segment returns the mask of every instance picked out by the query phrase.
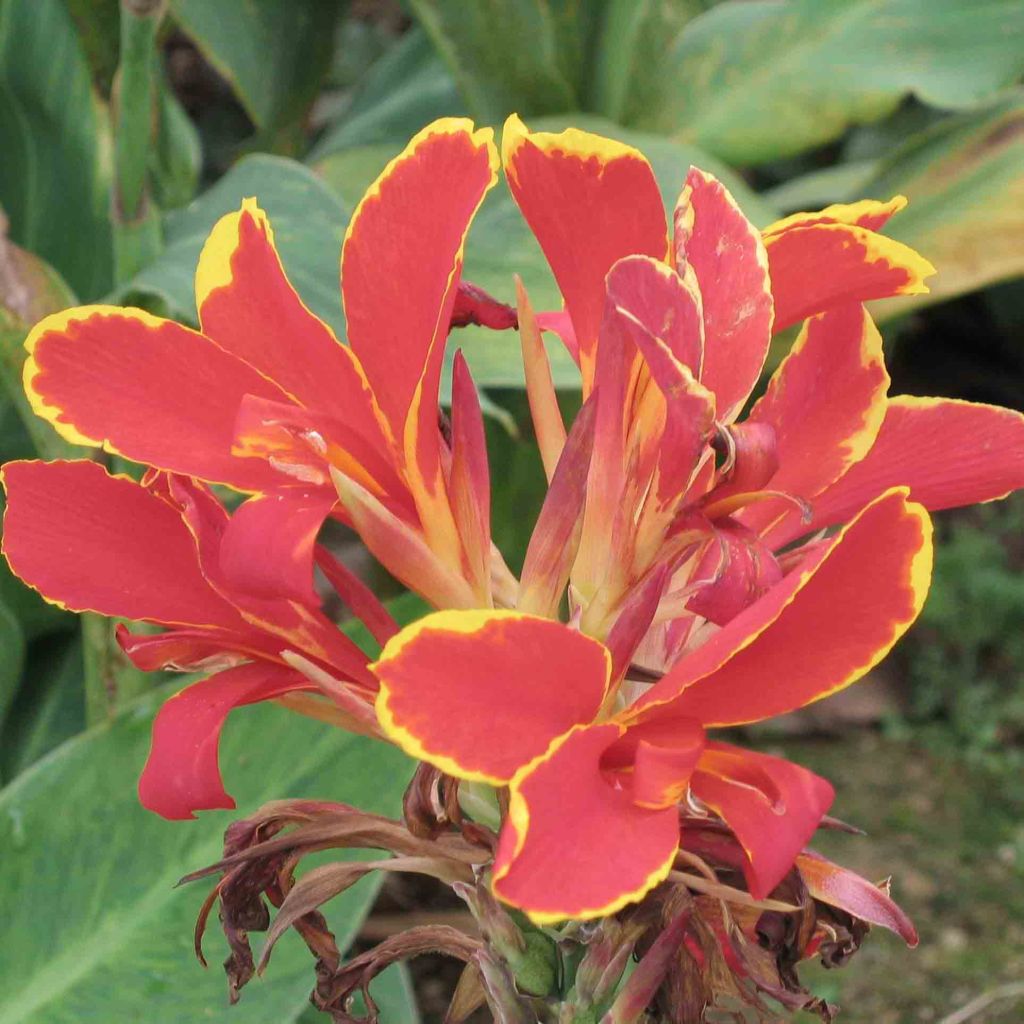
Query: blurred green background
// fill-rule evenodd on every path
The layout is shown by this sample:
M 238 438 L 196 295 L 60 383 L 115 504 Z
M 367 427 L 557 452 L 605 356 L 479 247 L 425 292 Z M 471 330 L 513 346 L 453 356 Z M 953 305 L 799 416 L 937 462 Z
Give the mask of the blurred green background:
M 650 157 L 670 207 L 691 162 L 722 177 L 755 223 L 849 199 L 906 193 L 911 202 L 888 232 L 918 249 L 940 269 L 930 295 L 878 304 L 896 393 L 938 394 L 1023 407 L 1024 392 L 1024 4 L 1019 0 L 108 0 L 0 0 L 0 458 L 80 456 L 27 414 L 19 387 L 25 331 L 42 314 L 83 301 L 129 302 L 194 324 L 192 276 L 202 240 L 215 219 L 252 194 L 270 214 L 288 272 L 309 306 L 344 334 L 336 275 L 345 222 L 365 188 L 414 132 L 436 116 L 464 113 L 496 127 L 514 109 L 534 128 L 584 127 L 634 143 Z M 1024 1018 L 1024 993 L 1012 988 L 1024 965 L 1024 500 L 940 516 L 936 581 L 922 620 L 883 669 L 843 698 L 757 733 L 753 741 L 823 771 L 838 783 L 837 814 L 869 830 L 870 839 L 828 837 L 828 852 L 879 879 L 888 874 L 923 935 L 915 953 L 878 934 L 848 971 L 813 974 L 814 989 L 841 1003 L 849 1024 L 948 1022 L 975 997 L 1000 996 L 968 1019 L 1009 1024 Z M 282 943 L 269 976 L 228 1012 L 221 977 L 191 960 L 189 924 L 203 893 L 170 889 L 178 876 L 215 856 L 228 813 L 174 826 L 143 813 L 133 798 L 153 712 L 169 681 L 134 673 L 110 643 L 110 622 L 71 616 L 45 604 L 0 568 L 0 1017 L 4 1024 L 101 1021 L 313 1023 L 304 999 L 313 979 L 298 940 Z M 395 812 L 409 767 L 396 752 L 337 735 L 271 707 L 239 713 L 226 729 L 225 774 L 244 812 L 275 796 L 326 796 Z M 495 538 L 515 565 L 544 489 L 521 388 L 517 338 L 467 329 L 457 335 L 485 397 L 494 470 Z M 504 188 L 493 190 L 471 232 L 464 276 L 508 301 L 518 272 L 539 309 L 559 300 L 540 253 Z M 385 1024 L 417 1020 L 407 974 L 381 980 Z M 375 895 L 367 879 L 330 917 L 341 934 L 355 934 Z M 573 406 L 574 367 L 552 347 L 554 377 Z M 419 994 L 431 1021 L 432 989 L 420 972 Z

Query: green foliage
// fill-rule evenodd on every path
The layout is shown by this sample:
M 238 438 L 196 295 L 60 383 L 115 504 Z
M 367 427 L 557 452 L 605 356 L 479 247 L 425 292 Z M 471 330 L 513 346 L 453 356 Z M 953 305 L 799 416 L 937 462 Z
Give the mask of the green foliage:
M 133 784 L 148 747 L 152 714 L 168 693 L 164 691 L 142 698 L 111 723 L 65 744 L 0 793 L 0 842 L 4 850 L 4 885 L 0 890 L 0 943 L 5 951 L 0 970 L 0 1017 L 8 1024 L 145 1020 L 191 1024 L 198 1020 L 277 1024 L 299 1018 L 312 984 L 311 957 L 298 938 L 280 943 L 266 979 L 229 1012 L 220 971 L 203 973 L 191 958 L 191 926 L 206 890 L 203 885 L 174 889 L 180 875 L 218 859 L 225 825 L 237 812 L 209 812 L 190 824 L 166 822 L 138 806 Z M 395 815 L 412 766 L 393 747 L 346 734 L 273 707 L 261 706 L 241 710 L 227 726 L 221 746 L 226 782 L 244 814 L 270 799 L 305 796 L 347 801 L 377 812 Z M 354 935 L 375 891 L 368 878 L 330 904 L 331 923 L 341 945 Z M 221 960 L 225 942 L 212 929 L 205 942 L 212 962 Z
M 912 686 L 909 719 L 920 722 L 942 720 L 951 730 L 958 748 L 967 750 L 976 758 L 991 765 L 1022 764 L 1020 745 L 1024 737 L 1024 571 L 1024 503 L 1019 496 L 960 515 L 944 528 L 942 542 L 937 549 L 934 583 L 919 623 L 902 647 L 902 657 Z

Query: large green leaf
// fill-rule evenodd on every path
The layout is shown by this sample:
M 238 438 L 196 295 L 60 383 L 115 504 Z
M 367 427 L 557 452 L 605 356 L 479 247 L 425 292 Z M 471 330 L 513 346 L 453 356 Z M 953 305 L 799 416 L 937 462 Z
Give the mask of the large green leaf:
M 202 245 L 214 224 L 224 214 L 238 209 L 243 197 L 255 196 L 270 217 L 278 246 L 288 274 L 307 305 L 343 335 L 343 327 L 338 276 L 341 244 L 348 214 L 328 188 L 307 167 L 286 158 L 260 154 L 245 157 L 211 188 L 188 206 L 169 213 L 165 219 L 165 249 L 157 261 L 144 269 L 119 293 L 139 292 L 163 299 L 172 315 L 195 323 L 194 275 Z
M 109 128 L 106 113 L 93 92 L 90 71 L 68 10 L 60 0 L 1 0 L 0 5 L 0 136 L 3 140 L 0 161 L 0 203 L 9 218 L 11 238 L 51 262 L 83 299 L 93 298 L 109 287 L 112 267 L 110 231 L 107 219 L 110 187 Z
M 331 63 L 336 18 L 344 5 L 336 0 L 170 0 L 173 16 L 210 62 L 230 82 L 254 124 L 269 134 L 298 122 L 310 106 Z
M 954 296 L 1024 272 L 1024 89 L 983 111 L 952 117 L 911 139 L 884 161 L 872 179 L 862 185 L 860 193 L 877 199 L 903 192 L 910 201 L 907 209 L 893 219 L 886 232 L 920 251 L 939 271 L 930 282 L 931 294 L 890 301 L 879 308 L 883 316 Z
M 24 663 L 26 643 L 23 629 L 13 610 L 0 598 L 0 726 L 2 726 L 20 683 Z
M 295 935 L 280 944 L 264 982 L 253 982 L 238 1006 L 228 1010 L 221 971 L 202 972 L 192 955 L 192 923 L 206 890 L 202 886 L 174 889 L 181 874 L 218 858 L 225 824 L 273 798 L 306 797 L 346 801 L 385 814 L 396 814 L 412 765 L 392 747 L 355 737 L 265 705 L 243 709 L 227 724 L 222 745 L 222 762 L 229 788 L 238 799 L 238 812 L 206 813 L 196 822 L 165 822 L 138 806 L 133 784 L 148 747 L 151 716 L 165 692 L 141 699 L 112 723 L 67 743 L 0 793 L 0 846 L 3 850 L 4 883 L 0 890 L 0 1018 L 7 1024 L 79 1024 L 85 1021 L 157 1021 L 168 1024 L 222 1021 L 226 1024 L 282 1024 L 300 1017 L 313 982 L 313 959 Z M 350 940 L 374 893 L 373 885 L 361 884 L 328 905 L 327 913 L 340 943 Z M 226 947 L 216 934 L 206 937 L 207 955 L 216 964 Z
M 465 114 L 465 108 L 451 75 L 423 32 L 415 28 L 407 32 L 371 66 L 359 82 L 351 103 L 323 135 L 309 156 L 309 160 L 318 160 L 332 153 L 380 143 L 387 145 L 398 139 L 407 139 L 429 122 L 439 117 Z
M 545 114 L 580 109 L 592 41 L 605 5 L 597 0 L 507 0 L 467 3 L 462 0 L 411 0 L 412 9 L 448 64 L 470 109 L 480 120 L 499 123 L 515 109 L 524 114 Z
M 972 107 L 1015 81 L 1024 69 L 1024 5 L 1017 0 L 735 0 L 716 7 L 684 26 L 671 47 L 654 53 L 632 78 L 628 99 L 620 105 L 623 119 L 630 123 L 692 141 L 736 165 L 745 165 L 793 154 L 838 138 L 849 125 L 875 120 L 891 112 L 908 92 L 930 104 L 948 108 Z

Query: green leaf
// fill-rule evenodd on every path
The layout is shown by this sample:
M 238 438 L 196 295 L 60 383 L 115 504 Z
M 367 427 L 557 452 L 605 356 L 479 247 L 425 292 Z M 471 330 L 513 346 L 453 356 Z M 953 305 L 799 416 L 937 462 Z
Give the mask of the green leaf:
M 338 278 L 341 243 L 349 214 L 325 185 L 307 167 L 286 158 L 259 154 L 243 158 L 214 186 L 185 208 L 167 214 L 164 225 L 165 251 L 116 294 L 120 297 L 132 292 L 153 295 L 166 303 L 171 315 L 195 323 L 194 274 L 203 243 L 216 221 L 226 213 L 238 210 L 243 197 L 255 196 L 272 221 L 276 241 L 289 277 L 307 305 L 344 336 Z
M 466 109 L 459 96 L 454 80 L 422 31 L 414 28 L 406 33 L 372 65 L 359 82 L 351 104 L 323 135 L 309 156 L 308 160 L 317 161 L 330 154 L 355 147 L 383 143 L 390 146 L 396 140 L 409 138 L 437 117 L 463 115 Z
M 580 108 L 591 45 L 601 14 L 602 3 L 577 0 L 506 0 L 500 3 L 466 3 L 462 0 L 410 0 L 414 12 L 452 72 L 469 107 L 479 120 L 499 124 L 514 109 L 525 115 L 553 113 Z
M 238 798 L 238 811 L 205 813 L 195 822 L 166 822 L 140 808 L 135 797 L 135 779 L 147 753 L 151 716 L 167 692 L 143 698 L 114 721 L 64 745 L 0 793 L 0 845 L 4 850 L 5 883 L 0 893 L 0 1018 L 7 1024 L 80 1024 L 84 1021 L 222 1022 L 226 1024 L 280 1024 L 300 1018 L 314 981 L 313 960 L 297 936 L 288 936 L 278 947 L 265 980 L 252 982 L 237 1007 L 227 1008 L 223 975 L 216 969 L 203 973 L 192 953 L 192 925 L 206 889 L 202 884 L 175 890 L 178 877 L 219 857 L 224 826 L 273 798 L 304 797 L 346 801 L 367 809 L 395 815 L 412 766 L 395 748 L 348 735 L 265 704 L 236 712 L 225 729 L 221 758 L 229 790 Z M 361 883 L 325 908 L 342 949 L 351 940 L 374 894 L 374 886 Z M 226 945 L 212 930 L 205 942 L 210 962 L 222 960 Z
M 936 266 L 938 274 L 929 281 L 931 292 L 927 295 L 907 297 L 878 304 L 876 312 L 884 317 L 957 295 L 1024 273 L 1024 90 L 1020 90 L 982 112 L 954 116 L 913 138 L 884 161 L 872 179 L 862 185 L 858 192 L 871 198 L 886 198 L 901 192 L 910 200 L 908 207 L 891 221 L 885 232 L 916 249 Z
M 175 96 L 164 76 L 160 73 L 157 97 L 158 130 L 148 167 L 153 197 L 159 207 L 165 210 L 181 207 L 193 199 L 197 189 L 202 162 L 202 153 L 198 134 L 195 126 Z
M 83 685 L 84 678 L 81 641 L 78 633 L 67 637 L 49 637 L 31 646 L 23 675 L 23 681 L 0 734 L 0 773 L 5 780 L 15 777 L 60 744 L 81 732 L 85 724 Z
M 10 706 L 18 689 L 24 664 L 26 645 L 24 632 L 17 617 L 4 601 L 0 598 L 0 672 L 0 726 L 2 726 Z
M 613 120 L 624 120 L 634 90 L 642 90 L 648 81 L 650 65 L 661 66 L 674 39 L 690 21 L 713 5 L 713 0 L 675 0 L 669 4 L 662 0 L 608 0 L 594 55 L 589 108 Z
M 93 92 L 90 71 L 70 16 L 61 0 L 4 0 L 0 5 L 0 135 L 3 139 L 3 156 L 0 160 L 0 202 L 10 221 L 10 237 L 50 262 L 83 299 L 95 298 L 110 286 L 112 266 L 108 213 L 110 178 L 108 115 Z
M 296 125 L 311 105 L 331 64 L 336 19 L 343 5 L 333 0 L 239 0 L 171 0 L 170 9 L 181 28 L 190 36 L 207 59 L 231 85 L 255 125 L 268 135 Z
M 935 107 L 966 108 L 988 99 L 1015 81 L 1024 69 L 1024 5 L 1015 0 L 838 0 L 737 0 L 719 5 L 683 27 L 671 47 L 645 61 L 621 110 L 626 122 L 692 141 L 736 165 L 752 164 L 798 153 L 838 138 L 849 125 L 873 121 L 890 113 L 909 92 Z

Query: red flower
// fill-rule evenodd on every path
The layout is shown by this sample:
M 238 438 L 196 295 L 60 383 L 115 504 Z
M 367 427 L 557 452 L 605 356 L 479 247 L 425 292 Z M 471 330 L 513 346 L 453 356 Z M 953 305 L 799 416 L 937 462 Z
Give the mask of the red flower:
M 104 306 L 78 307 L 46 318 L 30 333 L 24 386 L 35 411 L 71 442 L 100 448 L 158 468 L 274 498 L 231 522 L 232 544 L 258 552 L 268 530 L 284 534 L 299 520 L 311 488 L 326 494 L 324 517 L 341 497 L 337 514 L 353 524 L 396 575 L 441 605 L 470 606 L 490 603 L 490 539 L 483 429 L 474 390 L 465 364 L 457 364 L 453 400 L 454 433 L 449 453 L 438 429 L 438 390 L 448 325 L 483 320 L 502 327 L 512 324 L 509 311 L 470 286 L 459 290 L 464 235 L 484 195 L 496 180 L 498 158 L 488 130 L 461 119 L 443 119 L 423 129 L 385 170 L 354 212 L 344 243 L 341 265 L 349 347 L 307 309 L 285 276 L 268 219 L 252 198 L 217 223 L 203 248 L 195 278 L 201 333 L 138 310 Z M 262 578 L 261 557 L 239 561 L 247 586 L 275 590 L 276 580 Z
M 168 818 L 189 818 L 195 810 L 236 806 L 223 787 L 217 764 L 217 743 L 224 720 L 235 706 L 284 697 L 299 709 L 360 733 L 379 734 L 373 709 L 377 686 L 364 653 L 324 616 L 314 595 L 252 594 L 232 583 L 225 570 L 232 560 L 228 514 L 207 489 L 183 477 L 153 473 L 142 484 L 109 474 L 95 462 L 8 462 L 1 475 L 9 498 L 4 518 L 3 551 L 13 571 L 50 601 L 69 609 L 156 623 L 169 628 L 159 635 L 136 635 L 119 626 L 118 639 L 129 658 L 144 671 L 163 668 L 214 673 L 170 698 L 156 717 L 151 754 L 138 786 L 142 804 Z M 398 629 L 365 588 L 321 552 L 320 558 L 344 597 L 364 616 L 383 643 Z M 287 582 L 296 552 L 281 550 L 270 536 L 262 552 L 268 572 Z M 320 692 L 310 677 L 320 679 L 329 701 L 295 696 L 301 691 Z M 311 560 L 316 528 L 308 530 L 303 543 Z M 313 523 L 320 510 L 315 501 L 309 506 Z

